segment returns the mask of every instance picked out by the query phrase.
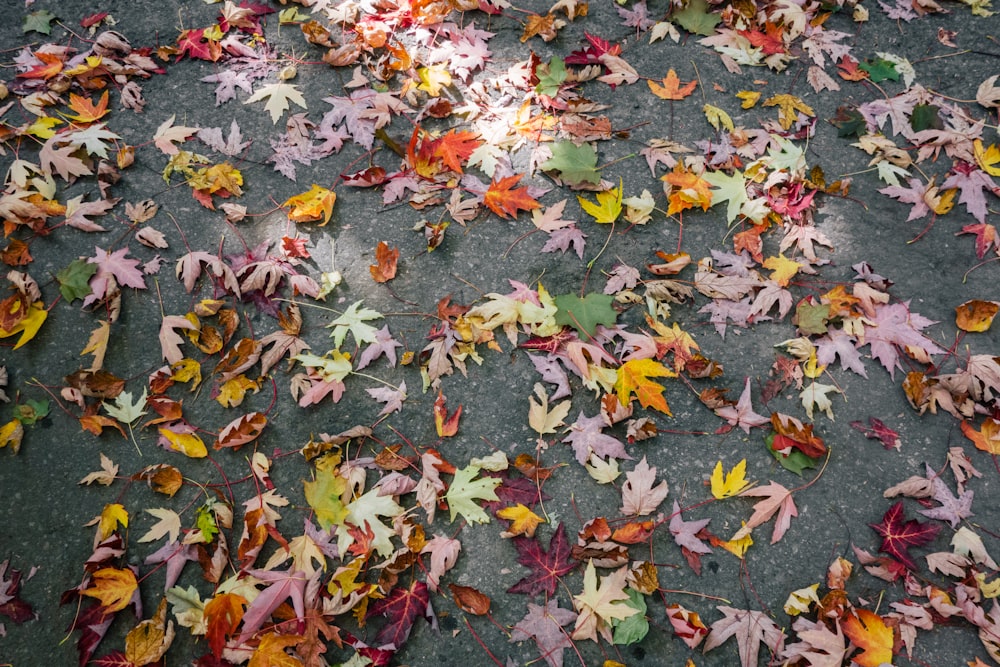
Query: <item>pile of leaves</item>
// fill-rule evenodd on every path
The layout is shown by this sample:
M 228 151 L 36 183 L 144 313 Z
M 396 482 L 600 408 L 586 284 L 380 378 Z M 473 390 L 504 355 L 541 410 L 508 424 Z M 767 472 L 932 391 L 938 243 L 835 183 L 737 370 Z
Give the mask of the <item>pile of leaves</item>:
M 929 337 L 933 323 L 891 293 L 892 282 L 863 261 L 835 284 L 822 277 L 833 247 L 817 216 L 822 201 L 850 197 L 850 177 L 831 182 L 807 158 L 806 144 L 826 129 L 868 154 L 886 195 L 909 205 L 908 220 L 952 214 L 980 261 L 1000 254 L 991 208 L 1000 194 L 1000 148 L 989 140 L 1000 103 L 996 74 L 980 82 L 973 102 L 957 102 L 915 82 L 915 65 L 891 53 L 853 54 L 849 29 L 870 19 L 861 3 L 645 3 L 623 3 L 614 10 L 629 40 L 603 38 L 586 2 L 566 0 L 534 10 L 499 1 L 314 2 L 280 7 L 227 0 L 166 45 L 134 46 L 106 12 L 72 19 L 41 9 L 27 14 L 23 32 L 52 38 L 17 49 L 0 117 L 6 177 L 0 202 L 9 288 L 0 305 L 0 338 L 9 339 L 14 402 L 10 418 L 0 420 L 0 449 L 29 447 L 44 419 L 75 419 L 83 441 L 127 443 L 127 462 L 100 454 L 100 469 L 83 477 L 86 502 L 103 504 L 93 521 L 93 547 L 76 585 L 63 594 L 81 665 L 161 665 L 183 633 L 196 665 L 386 665 L 404 654 L 411 632 L 434 632 L 443 614 L 463 618 L 452 641 L 477 642 L 480 660 L 505 664 L 479 636 L 494 632 L 547 663 L 621 664 L 617 648 L 666 631 L 684 649 L 714 650 L 734 638 L 740 665 L 882 665 L 913 654 L 922 632 L 957 623 L 978 635 L 969 665 L 1000 660 L 1000 578 L 985 541 L 998 536 L 970 523 L 978 457 L 1000 454 L 1000 356 L 958 351 L 965 334 L 989 331 L 1000 303 L 976 299 L 958 305 L 954 346 Z M 824 582 L 790 592 L 781 614 L 717 599 L 709 623 L 660 582 L 665 560 L 678 560 L 700 577 L 703 556 L 723 550 L 737 559 L 793 534 L 799 498 L 837 463 L 814 420 L 833 417 L 842 377 L 892 376 L 916 411 L 951 415 L 967 440 L 884 492 L 896 501 L 861 542 L 881 540 L 876 554 L 858 546 L 829 564 Z M 386 206 L 408 205 L 427 262 L 448 248 L 450 226 L 511 225 L 519 245 L 545 234 L 536 251 L 586 270 L 580 285 L 552 294 L 539 279 L 521 276 L 467 304 L 434 293 L 435 311 L 382 312 L 353 297 L 336 266 L 318 266 L 316 240 L 350 222 L 337 197 L 363 189 Z M 525 407 L 531 441 L 462 455 L 462 382 L 478 365 L 518 349 L 537 375 Z M 823 123 L 802 96 L 747 89 L 730 96 L 674 69 L 639 74 L 628 50 L 683 39 L 717 53 L 727 70 L 800 68 L 812 94 L 871 96 Z M 662 473 L 670 455 L 647 447 L 671 429 L 668 386 L 690 392 L 714 426 L 695 435 L 718 439 L 738 429 L 762 444 L 747 461 L 717 463 L 702 488 L 670 489 Z M 145 91 L 202 65 L 203 96 L 220 108 L 263 105 L 275 132 L 251 140 L 236 120 L 211 127 L 183 126 L 173 111 L 147 108 Z M 691 332 L 706 323 L 721 336 L 784 321 L 768 377 L 730 379 Z M 230 244 L 192 248 L 193 229 L 152 198 L 124 202 L 118 194 L 142 165 L 187 193 Z M 89 365 L 39 382 L 19 348 L 60 344 L 59 329 L 82 309 L 94 326 L 81 352 Z M 376 404 L 374 419 L 290 445 L 272 425 L 279 408 L 322 418 L 344 400 Z M 490 596 L 452 576 L 467 559 L 506 561 L 519 577 L 507 591 L 524 615 L 506 627 L 492 619 Z M 126 315 L 155 284 L 160 349 L 138 354 L 149 367 L 135 377 L 119 377 L 115 355 L 137 330 Z M 615 153 L 631 135 L 612 102 L 632 87 L 670 111 L 670 123 L 629 156 Z M 610 491 L 617 507 L 572 520 L 549 510 L 571 465 Z M 645 267 L 610 260 L 623 234 L 655 224 L 677 232 L 676 248 L 649 251 Z M 16 624 L 35 622 L 20 572 L 0 563 L 0 614 Z M 394 242 L 374 245 L 367 289 L 389 291 L 408 261 Z M 335 177 L 267 206 L 268 182 L 322 172 L 328 164 L 350 165 Z M 692 222 L 720 225 L 728 244 L 691 257 L 682 232 Z M 899 592 L 886 606 L 852 591 L 854 562 Z M 59 243 L 94 247 L 49 274 L 33 264 Z M 932 0 L 874 8 L 901 23 L 945 10 Z M 740 503 L 741 528 L 715 534 L 704 507 Z M 152 136 L 128 138 L 118 119 L 158 112 L 163 118 Z M 900 434 L 875 417 L 851 426 L 894 451 Z M 463 547 L 462 535 L 485 523 L 495 539 L 488 559 Z M 611 176 L 616 160 L 664 185 L 656 194 Z M 516 30 L 524 50 L 494 61 L 491 39 Z M 277 215 L 286 229 L 254 246 L 244 240 Z M 773 461 L 772 474 L 809 476 L 796 484 L 749 480 Z M 675 136 L 673 113 L 684 105 L 698 135 Z M 565 55 L 540 56 L 576 29 L 584 40 Z M 316 115 L 310 86 L 329 90 L 334 79 L 343 84 Z M 780 396 L 795 396 L 802 410 L 756 412 Z M 411 390 L 436 397 L 431 410 L 408 409 Z M 952 10 L 989 16 L 989 3 L 972 0 Z M 437 438 L 394 426 L 427 419 Z M 287 54 L 277 50 L 279 28 L 297 39 Z M 127 529 L 138 518 L 155 520 L 137 539 Z M 280 466 L 302 482 L 283 484 L 271 475 Z M 604 228 L 608 239 L 596 250 L 587 240 Z M 895 96 L 882 91 L 886 80 L 903 84 Z M 145 507 L 145 485 L 161 502 Z

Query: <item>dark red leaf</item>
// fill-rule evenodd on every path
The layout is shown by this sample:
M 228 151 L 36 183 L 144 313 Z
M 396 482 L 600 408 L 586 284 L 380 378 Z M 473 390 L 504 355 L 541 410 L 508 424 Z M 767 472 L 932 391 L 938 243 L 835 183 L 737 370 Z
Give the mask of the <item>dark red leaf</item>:
M 544 591 L 548 595 L 554 595 L 559 578 L 573 570 L 577 564 L 570 559 L 571 549 L 565 535 L 563 524 L 560 524 L 551 538 L 548 551 L 544 551 L 538 538 L 517 537 L 512 540 L 518 552 L 518 562 L 532 570 L 531 574 L 523 578 L 511 587 L 507 592 L 535 595 Z
M 885 514 L 879 524 L 869 524 L 883 539 L 880 551 L 889 554 L 911 570 L 916 570 L 916 565 L 909 555 L 908 549 L 929 543 L 935 538 L 941 528 L 937 525 L 906 519 L 902 500 L 891 507 Z
M 900 440 L 899 433 L 885 425 L 881 420 L 871 417 L 869 420 L 869 427 L 860 421 L 852 421 L 849 426 L 862 433 L 869 439 L 878 439 L 887 450 L 896 449 L 900 449 Z
M 375 644 L 382 646 L 390 645 L 398 649 L 404 644 L 417 618 L 427 612 L 429 597 L 427 585 L 419 581 L 414 581 L 408 589 L 400 587 L 393 589 L 387 597 L 376 602 L 369 612 L 369 618 L 378 615 L 385 616 L 388 620 L 388 624 L 379 631 L 375 639 Z

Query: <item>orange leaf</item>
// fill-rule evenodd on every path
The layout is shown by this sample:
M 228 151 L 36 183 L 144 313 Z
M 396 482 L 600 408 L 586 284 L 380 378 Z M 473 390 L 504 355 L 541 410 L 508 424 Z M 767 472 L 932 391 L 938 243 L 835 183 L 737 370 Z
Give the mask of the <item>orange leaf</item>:
M 962 432 L 979 449 L 993 455 L 1000 455 L 1000 423 L 989 417 L 984 419 L 979 431 L 976 431 L 970 422 L 963 420 L 960 425 Z
M 693 172 L 687 171 L 681 162 L 678 162 L 673 171 L 664 175 L 661 179 L 673 186 L 669 198 L 668 216 L 699 205 L 706 212 L 711 205 L 712 195 L 709 183 Z
M 984 332 L 989 329 L 995 316 L 1000 308 L 1000 303 L 992 301 L 970 300 L 956 307 L 956 324 L 959 329 L 969 332 Z
M 647 81 L 650 89 L 653 94 L 662 99 L 673 100 L 679 100 L 691 95 L 697 84 L 696 79 L 682 85 L 677 75 L 672 67 L 662 81 L 662 86 L 657 82 L 651 80 Z
M 397 269 L 397 263 L 399 258 L 400 252 L 398 248 L 390 248 L 384 241 L 380 241 L 375 250 L 376 264 L 370 265 L 369 269 L 374 280 L 378 283 L 383 283 L 387 282 L 395 277 Z
M 248 667 L 302 667 L 303 662 L 285 652 L 286 648 L 297 645 L 305 639 L 303 635 L 280 635 L 273 633 L 268 633 L 261 638 L 260 644 L 248 663 Z
M 626 362 L 618 369 L 617 378 L 614 388 L 622 407 L 629 404 L 633 391 L 643 407 L 647 408 L 651 407 L 668 415 L 672 414 L 663 393 L 665 387 L 649 379 L 653 377 L 677 377 L 676 372 L 651 359 L 634 359 Z
M 444 396 L 439 389 L 439 393 L 433 408 L 436 429 L 439 437 L 451 437 L 457 433 L 459 419 L 462 412 L 461 404 L 449 418 Z
M 206 603 L 203 614 L 207 624 L 206 636 L 213 655 L 220 657 L 225 646 L 227 637 L 234 633 L 242 619 L 244 614 L 244 605 L 248 602 L 243 596 L 233 593 L 224 593 L 218 595 Z
M 516 174 L 502 178 L 498 181 L 493 181 L 484 196 L 484 204 L 502 218 L 515 217 L 520 210 L 532 210 L 540 207 L 540 203 L 529 195 L 527 186 L 517 188 L 513 188 L 521 179 L 524 174 Z
M 88 98 L 71 93 L 69 107 L 78 114 L 74 116 L 68 116 L 69 119 L 81 123 L 91 123 L 96 121 L 105 115 L 110 112 L 107 108 L 109 99 L 108 91 L 105 91 L 96 105 Z
M 434 154 L 446 167 L 458 173 L 462 173 L 462 165 L 480 145 L 477 133 L 472 132 L 451 130 L 434 143 Z
M 856 609 L 856 615 L 847 616 L 842 623 L 843 632 L 851 641 L 854 645 L 863 650 L 859 656 L 852 656 L 853 662 L 863 667 L 875 667 L 892 662 L 893 655 L 892 650 L 894 639 L 892 628 L 886 625 L 880 616 L 870 611 L 863 609 Z
M 491 602 L 489 597 L 472 587 L 464 586 L 453 584 L 449 584 L 449 588 L 454 598 L 456 605 L 465 612 L 475 615 L 485 615 L 489 613 Z
M 81 594 L 98 600 L 103 608 L 105 614 L 114 613 L 123 609 L 128 605 L 138 586 L 135 574 L 130 568 L 120 569 L 108 567 L 100 569 L 93 573 L 91 580 L 92 586 L 82 591 Z
M 234 420 L 220 431 L 214 446 L 215 449 L 230 448 L 236 449 L 256 439 L 261 433 L 268 421 L 266 416 L 259 412 L 251 412 Z
M 61 72 L 64 66 L 63 62 L 58 55 L 42 52 L 35 52 L 34 57 L 46 64 L 37 66 L 26 72 L 17 74 L 17 78 L 32 78 L 48 80 Z
M 647 542 L 652 535 L 656 524 L 650 520 L 644 521 L 635 521 L 629 522 L 615 529 L 612 535 L 611 539 L 616 542 L 623 544 L 636 544 Z

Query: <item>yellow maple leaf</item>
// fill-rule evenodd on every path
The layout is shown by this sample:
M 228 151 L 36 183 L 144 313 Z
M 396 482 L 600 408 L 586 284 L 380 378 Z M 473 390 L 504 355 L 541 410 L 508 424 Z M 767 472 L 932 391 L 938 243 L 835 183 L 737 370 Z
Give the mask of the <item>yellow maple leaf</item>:
M 329 222 L 336 199 L 336 194 L 329 189 L 313 184 L 310 190 L 291 197 L 283 203 L 281 207 L 291 207 L 288 216 L 292 222 L 311 222 L 323 219 L 323 223 L 318 226 L 324 226 Z
M 791 278 L 795 276 L 799 270 L 803 265 L 800 263 L 785 257 L 782 253 L 775 257 L 768 257 L 763 263 L 764 268 L 772 270 L 771 279 L 782 287 L 787 287 Z
M 91 586 L 81 591 L 82 595 L 95 598 L 100 602 L 105 614 L 110 614 L 124 609 L 129 603 L 138 586 L 135 574 L 130 568 L 121 569 L 108 567 L 97 570 L 91 576 Z
M 200 363 L 190 358 L 184 358 L 170 365 L 172 371 L 171 380 L 183 383 L 192 382 L 190 390 L 195 391 L 202 379 Z
M 128 527 L 129 515 L 124 506 L 118 503 L 112 503 L 106 504 L 98 518 L 99 526 L 98 528 L 101 540 L 107 539 L 117 528 L 119 524 L 123 527 Z
M 634 359 L 626 362 L 618 369 L 614 389 L 622 406 L 628 405 L 634 392 L 643 407 L 647 408 L 651 407 L 669 416 L 671 412 L 668 403 L 663 395 L 664 387 L 650 379 L 654 377 L 677 377 L 677 373 L 652 359 Z
M 697 205 L 705 212 L 711 206 L 712 194 L 709 183 L 697 174 L 686 169 L 679 161 L 672 171 L 660 178 L 672 186 L 669 196 L 668 215 L 673 215 L 684 210 L 692 208 Z
M 731 132 L 734 130 L 734 124 L 731 118 L 723 109 L 706 103 L 703 107 L 703 112 L 706 116 L 706 120 L 717 130 L 721 128 Z
M 18 419 L 14 419 L 0 427 L 0 448 L 10 445 L 14 453 L 18 453 L 24 433 L 23 425 Z
M 27 314 L 23 317 L 13 326 L 9 329 L 0 328 L 0 338 L 6 338 L 21 332 L 21 336 L 13 348 L 16 350 L 35 337 L 47 317 L 48 312 L 40 300 L 31 304 L 28 309 Z
M 757 91 L 742 90 L 736 93 L 736 97 L 741 100 L 741 109 L 749 109 L 754 107 L 761 97 L 761 93 Z
M 259 385 L 254 381 L 242 374 L 222 384 L 216 400 L 224 407 L 235 407 L 241 404 L 244 399 L 246 392 L 252 390 L 255 394 L 259 389 Z
M 202 458 L 207 456 L 207 449 L 204 443 L 198 435 L 194 433 L 177 433 L 165 428 L 158 429 L 159 434 L 169 442 L 171 450 L 182 453 L 191 458 Z
M 710 478 L 711 488 L 712 495 L 717 499 L 722 499 L 736 495 L 750 485 L 745 476 L 746 472 L 746 459 L 742 459 L 729 473 L 724 473 L 722 462 L 718 461 Z
M 506 507 L 498 511 L 496 517 L 507 520 L 512 522 L 508 529 L 501 534 L 502 537 L 512 537 L 522 535 L 529 537 L 533 537 L 538 524 L 546 522 L 543 518 L 537 515 L 525 505 L 519 503 L 513 506 Z
M 737 557 L 742 559 L 749 547 L 753 545 L 753 541 L 749 531 L 742 537 L 726 541 L 721 541 L 717 544 Z M 746 528 L 746 522 L 741 522 L 743 528 Z M 716 544 L 713 541 L 713 546 Z
M 810 117 L 816 116 L 814 110 L 799 98 L 793 95 L 787 94 L 777 94 L 764 101 L 764 106 L 768 107 L 779 106 L 779 123 L 783 129 L 788 130 L 796 120 L 800 111 Z
M 417 72 L 420 82 L 417 88 L 422 91 L 427 92 L 430 97 L 439 97 L 441 93 L 441 89 L 451 85 L 452 81 L 451 74 L 445 65 L 436 65 L 432 66 L 418 68 Z
M 992 176 L 1000 176 L 1000 149 L 997 145 L 993 144 L 984 149 L 981 139 L 975 139 L 973 143 L 976 161 L 981 169 Z
M 620 180 L 619 187 L 596 194 L 597 203 L 592 202 L 578 195 L 578 200 L 582 208 L 589 214 L 594 217 L 596 222 L 601 223 L 613 223 L 619 216 L 622 210 L 623 194 L 622 181 Z

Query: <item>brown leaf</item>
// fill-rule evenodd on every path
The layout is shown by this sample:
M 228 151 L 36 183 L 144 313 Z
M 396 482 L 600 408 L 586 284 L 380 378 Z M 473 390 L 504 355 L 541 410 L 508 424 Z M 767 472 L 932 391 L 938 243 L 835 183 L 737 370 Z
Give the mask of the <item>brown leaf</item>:
M 467 613 L 475 615 L 485 615 L 489 613 L 491 602 L 489 597 L 472 587 L 464 586 L 449 583 L 448 587 L 452 595 L 457 606 Z
M 376 264 L 370 266 L 369 269 L 374 280 L 378 283 L 383 283 L 387 282 L 395 277 L 397 269 L 397 263 L 399 258 L 400 252 L 398 248 L 390 248 L 384 241 L 380 241 L 376 248 Z
M 166 622 L 166 610 L 167 602 L 166 598 L 162 598 L 153 618 L 142 621 L 132 630 L 127 634 L 125 642 L 125 657 L 137 667 L 141 667 L 158 661 L 166 652 L 174 639 L 174 626 L 172 621 Z

